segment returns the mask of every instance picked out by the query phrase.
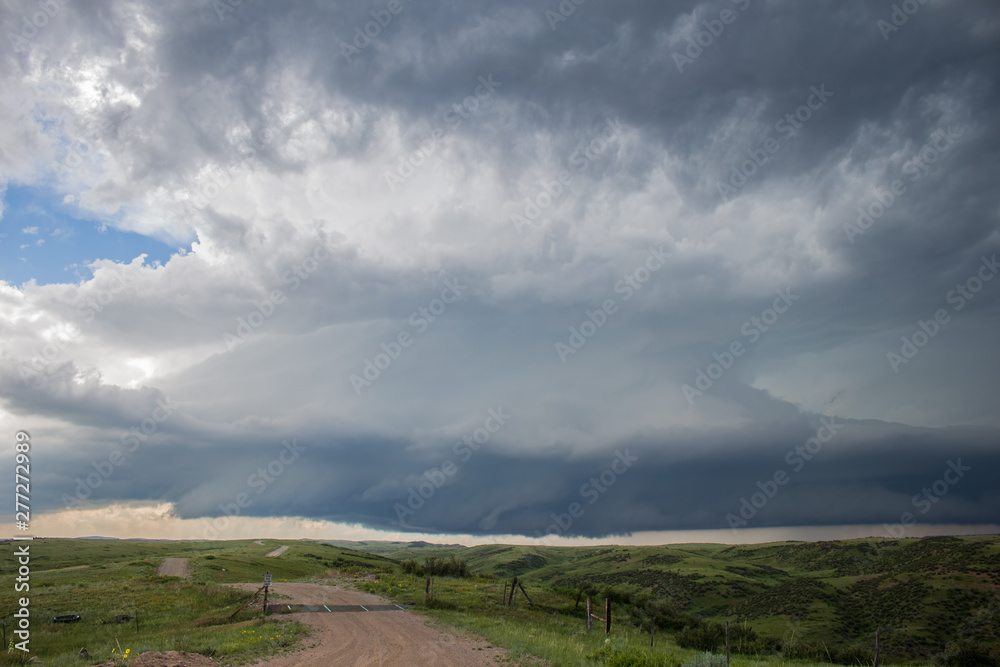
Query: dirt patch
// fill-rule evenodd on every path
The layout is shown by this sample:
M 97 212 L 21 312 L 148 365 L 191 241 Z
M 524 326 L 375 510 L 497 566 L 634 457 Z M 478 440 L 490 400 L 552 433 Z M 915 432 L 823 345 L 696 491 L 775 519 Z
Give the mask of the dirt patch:
M 276 557 L 280 556 L 289 549 L 289 546 L 282 546 L 266 554 L 265 553 L 265 557 Z
M 134 661 L 130 663 L 132 667 L 217 667 L 218 663 L 205 656 L 199 654 L 171 651 L 162 653 L 154 652 L 149 652 L 139 655 Z
M 351 665 L 367 667 L 404 665 L 416 667 L 491 667 L 506 659 L 506 653 L 484 641 L 444 632 L 415 614 L 403 611 L 345 613 L 301 612 L 288 616 L 311 627 L 313 632 L 303 643 L 313 647 L 257 663 L 254 667 L 329 667 L 333 665 Z M 306 583 L 282 583 L 271 587 L 274 592 L 287 596 L 289 604 L 334 605 L 371 605 L 388 604 L 387 600 L 374 595 L 337 586 Z M 234 587 L 249 591 L 257 590 L 257 584 L 235 584 Z
M 188 560 L 185 558 L 165 558 L 158 568 L 156 573 L 159 575 L 170 576 L 175 576 L 185 578 L 190 577 L 190 572 L 188 566 Z
M 259 540 L 255 540 L 252 544 L 263 545 L 263 541 Z

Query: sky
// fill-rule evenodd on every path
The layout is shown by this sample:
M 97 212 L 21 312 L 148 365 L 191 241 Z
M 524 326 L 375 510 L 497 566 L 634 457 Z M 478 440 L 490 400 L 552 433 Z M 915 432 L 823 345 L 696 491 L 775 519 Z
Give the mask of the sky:
M 1000 191 L 995 187 L 1000 153 L 1000 7 L 989 1 L 628 0 L 288 2 L 87 2 L 0 0 L 0 429 L 12 468 L 17 437 L 29 442 L 31 535 L 232 539 L 261 536 L 560 544 L 722 542 L 1000 532 L 1000 351 Z M 4 531 L 16 533 L 13 515 L 0 518 Z

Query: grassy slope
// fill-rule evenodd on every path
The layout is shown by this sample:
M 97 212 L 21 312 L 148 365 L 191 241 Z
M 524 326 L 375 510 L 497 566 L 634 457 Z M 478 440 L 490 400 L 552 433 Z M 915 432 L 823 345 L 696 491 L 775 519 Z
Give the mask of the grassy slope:
M 395 567 L 388 559 L 324 545 L 292 541 L 265 541 L 261 546 L 248 541 L 216 542 L 168 542 L 68 539 L 37 539 L 31 542 L 30 592 L 15 593 L 13 584 L 18 566 L 13 554 L 16 547 L 10 542 L 0 543 L 0 572 L 9 585 L 0 590 L 0 612 L 5 620 L 9 639 L 18 597 L 29 596 L 31 620 L 31 651 L 49 665 L 87 665 L 119 655 L 118 644 L 133 655 L 143 650 L 186 650 L 226 656 L 226 662 L 237 662 L 278 651 L 294 642 L 305 630 L 299 623 L 285 622 L 263 624 L 244 613 L 231 623 L 226 619 L 249 596 L 216 584 L 232 582 L 261 581 L 265 570 L 270 570 L 275 581 L 308 579 L 334 568 L 370 572 Z M 164 557 L 188 558 L 192 576 L 190 580 L 155 576 L 155 568 Z M 52 617 L 66 614 L 80 614 L 80 622 L 54 625 Z M 265 553 L 286 543 L 292 546 L 281 558 L 264 558 Z M 84 646 L 95 659 L 89 663 L 74 656 Z M 16 653 L 0 652 L 0 664 L 10 664 Z M 121 614 L 134 617 L 127 623 L 107 623 Z M 138 614 L 139 630 L 133 619 Z
M 888 540 L 869 539 L 813 543 L 791 542 L 741 546 L 698 544 L 652 547 L 560 548 L 532 546 L 486 545 L 468 548 L 382 543 L 381 551 L 399 559 L 454 554 L 466 560 L 472 570 L 504 577 L 520 576 L 529 587 L 550 586 L 573 588 L 580 582 L 645 589 L 685 610 L 705 618 L 751 623 L 757 631 L 782 640 L 871 647 L 876 629 L 882 628 L 884 656 L 925 660 L 963 637 L 1000 649 L 1000 536 L 983 537 Z

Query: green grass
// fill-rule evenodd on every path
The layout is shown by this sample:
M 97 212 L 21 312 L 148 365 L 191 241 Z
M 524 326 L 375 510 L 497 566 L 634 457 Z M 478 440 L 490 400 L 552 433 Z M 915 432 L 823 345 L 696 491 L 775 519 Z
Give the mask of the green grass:
M 333 574 L 353 580 L 361 588 L 409 605 L 441 624 L 466 629 L 507 650 L 518 664 L 535 664 L 539 658 L 554 666 L 643 665 L 675 667 L 704 657 L 703 651 L 679 646 L 684 623 L 711 631 L 711 621 L 752 626 L 757 635 L 771 638 L 759 655 L 734 655 L 733 664 L 741 667 L 838 661 L 843 664 L 869 664 L 875 631 L 882 628 L 882 660 L 898 664 L 929 664 L 932 658 L 953 655 L 955 665 L 984 650 L 1000 658 L 1000 537 L 794 542 L 739 546 L 694 544 L 656 547 L 562 547 L 486 545 L 471 548 L 421 543 L 370 543 L 381 555 L 314 541 L 149 542 L 145 541 L 38 539 L 31 543 L 31 593 L 0 590 L 0 611 L 9 631 L 18 596 L 31 597 L 32 653 L 50 665 L 83 665 L 149 650 L 184 650 L 211 655 L 222 664 L 243 664 L 295 646 L 308 630 L 287 615 L 272 616 L 264 623 L 245 613 L 228 622 L 228 617 L 250 594 L 220 584 L 261 581 L 266 569 L 276 582 L 329 579 Z M 464 579 L 436 577 L 434 603 L 424 604 L 424 578 L 401 574 L 397 558 L 444 558 L 453 553 L 482 575 Z M 602 617 L 605 594 L 613 599 L 613 630 L 607 642 L 602 627 L 584 634 L 583 604 L 576 606 L 576 592 L 581 583 L 590 586 Z M 631 617 L 638 599 L 669 603 L 675 626 L 659 629 L 651 650 L 647 623 Z M 536 605 L 530 608 L 522 596 L 514 609 L 500 603 L 505 579 L 520 577 Z M 157 577 L 154 570 L 164 557 L 188 558 L 192 578 Z M 18 566 L 11 542 L 0 542 L 0 573 L 12 583 Z M 83 617 L 79 623 L 53 624 L 51 617 L 74 613 Z M 287 543 L 291 548 L 277 559 L 263 555 Z M 0 664 L 11 664 L 22 655 L 0 653 Z M 75 658 L 82 646 L 95 658 L 88 663 Z
M 376 581 L 359 580 L 355 585 L 366 591 L 388 597 L 399 603 L 413 604 L 415 610 L 443 624 L 460 628 L 481 636 L 495 645 L 504 647 L 514 660 L 529 665 L 536 656 L 556 667 L 595 667 L 599 664 L 676 667 L 701 655 L 702 651 L 680 648 L 667 633 L 659 632 L 654 636 L 654 647 L 650 648 L 649 630 L 630 626 L 622 621 L 626 610 L 620 605 L 612 605 L 612 632 L 608 638 L 600 621 L 595 621 L 593 630 L 586 633 L 583 602 L 577 609 L 574 597 L 545 587 L 526 585 L 535 607 L 528 605 L 521 594 L 514 609 L 501 604 L 504 582 L 493 578 L 475 577 L 466 579 L 438 578 L 434 579 L 434 599 L 429 606 L 424 603 L 425 579 L 401 574 L 379 575 Z M 736 667 L 777 664 L 778 660 L 751 656 L 733 656 L 732 664 Z M 809 665 L 808 661 L 780 660 L 782 664 Z M 604 615 L 603 605 L 594 612 Z
M 145 650 L 183 650 L 223 658 L 226 664 L 239 664 L 288 649 L 308 631 L 305 626 L 284 616 L 269 616 L 265 623 L 245 611 L 229 622 L 228 617 L 251 595 L 219 584 L 235 582 L 260 582 L 266 569 L 272 573 L 273 581 L 307 580 L 337 570 L 348 572 L 370 572 L 395 567 L 394 562 L 378 556 L 365 555 L 325 545 L 294 541 L 265 541 L 261 546 L 248 541 L 216 542 L 159 542 L 114 540 L 38 539 L 31 542 L 30 591 L 17 593 L 12 585 L 0 593 L 0 608 L 9 641 L 19 596 L 30 598 L 31 653 L 50 665 L 78 665 L 113 659 L 129 649 L 131 657 Z M 164 557 L 188 558 L 192 576 L 189 580 L 154 575 L 156 567 Z M 0 543 L 1 571 L 4 580 L 13 583 L 17 566 L 12 542 Z M 0 653 L 0 664 L 17 664 L 21 651 Z M 280 558 L 264 558 L 264 554 L 286 543 L 292 547 Z M 53 616 L 80 614 L 80 622 L 53 624 Z M 81 661 L 75 655 L 84 647 L 95 659 L 89 663 Z M 125 616 L 131 617 L 125 622 L 115 622 Z
M 951 649 L 964 638 L 1000 654 L 1000 537 L 985 536 L 887 540 L 869 539 L 815 543 L 793 542 L 735 546 L 698 544 L 652 547 L 619 547 L 555 548 L 539 546 L 485 545 L 468 548 L 417 543 L 378 543 L 379 550 L 396 558 L 455 555 L 466 560 L 472 570 L 507 578 L 516 575 L 530 583 L 530 590 L 547 587 L 566 592 L 587 581 L 596 590 L 643 591 L 699 618 L 737 623 L 749 622 L 758 634 L 779 640 L 789 647 L 786 653 L 833 657 L 848 663 L 872 650 L 876 630 L 882 629 L 882 661 L 925 663 Z M 467 610 L 460 605 L 460 612 L 443 610 L 449 621 L 520 648 L 514 639 L 498 635 L 504 623 L 491 630 L 491 617 L 505 622 L 503 613 Z M 474 619 L 462 619 L 463 613 L 470 613 Z
M 574 615 L 573 599 L 550 590 L 527 588 L 535 605 L 557 607 L 558 613 L 531 608 L 520 594 L 517 606 L 512 609 L 501 604 L 504 582 L 491 578 L 475 577 L 466 579 L 434 578 L 434 599 L 430 605 L 424 605 L 425 578 L 400 574 L 380 575 L 376 581 L 358 581 L 357 586 L 366 591 L 388 597 L 400 603 L 413 604 L 415 610 L 445 624 L 461 628 L 483 637 L 495 645 L 504 647 L 516 661 L 536 656 L 557 665 L 594 666 L 596 662 L 584 657 L 606 646 L 603 629 L 584 634 L 585 626 L 582 604 Z M 638 632 L 633 629 L 616 627 L 613 640 L 618 648 L 644 646 L 648 652 L 648 634 Z M 679 651 L 661 636 L 656 647 L 658 651 Z

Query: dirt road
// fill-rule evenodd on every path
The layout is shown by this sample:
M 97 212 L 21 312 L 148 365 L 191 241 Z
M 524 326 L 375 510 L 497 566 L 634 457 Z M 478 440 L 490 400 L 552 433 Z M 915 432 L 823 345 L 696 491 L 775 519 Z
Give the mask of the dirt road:
M 265 557 L 276 557 L 280 556 L 289 549 L 289 546 L 282 546 L 266 554 L 265 553 Z
M 312 627 L 314 633 L 303 643 L 316 646 L 258 664 L 254 667 L 328 667 L 335 665 L 366 667 L 386 666 L 401 667 L 484 667 L 497 665 L 506 656 L 502 650 L 491 647 L 485 642 L 443 633 L 427 624 L 420 616 L 404 611 L 379 612 L 295 613 L 292 617 Z M 278 599 L 283 603 L 294 604 L 363 605 L 388 604 L 386 600 L 373 595 L 340 587 L 306 583 L 278 583 L 270 589 L 276 594 L 290 596 Z M 248 591 L 257 590 L 258 584 L 236 584 L 240 588 Z
M 190 572 L 188 568 L 188 561 L 184 558 L 165 558 L 158 568 L 156 573 L 159 575 L 183 577 L 185 578 L 190 577 Z

